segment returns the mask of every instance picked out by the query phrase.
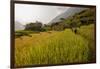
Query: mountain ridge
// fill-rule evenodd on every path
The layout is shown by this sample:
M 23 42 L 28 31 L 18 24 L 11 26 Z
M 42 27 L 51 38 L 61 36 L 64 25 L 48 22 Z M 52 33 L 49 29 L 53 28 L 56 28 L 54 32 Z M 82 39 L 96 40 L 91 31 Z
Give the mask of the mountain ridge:
M 25 26 L 20 23 L 21 22 L 15 21 L 15 31 L 18 30 L 24 30 L 25 28 Z
M 61 21 L 60 18 L 68 18 L 70 16 L 75 15 L 73 14 L 78 13 L 86 9 L 87 8 L 82 8 L 72 7 L 70 8 L 61 14 L 60 14 L 53 19 L 47 24 L 49 24 Z

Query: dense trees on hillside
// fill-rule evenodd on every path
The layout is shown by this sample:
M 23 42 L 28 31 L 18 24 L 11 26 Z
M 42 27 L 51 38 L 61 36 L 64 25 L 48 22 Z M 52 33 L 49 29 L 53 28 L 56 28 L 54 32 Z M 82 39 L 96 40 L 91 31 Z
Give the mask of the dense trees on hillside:
M 76 15 L 71 16 L 66 19 L 62 18 L 60 18 L 61 22 L 58 22 L 54 24 L 52 22 L 52 26 L 51 24 L 53 30 L 64 30 L 66 28 L 76 28 L 81 26 L 90 24 L 95 23 L 95 15 L 96 17 L 95 13 L 96 13 L 94 8 L 90 8 L 85 10 L 84 10 L 79 13 L 74 14 Z

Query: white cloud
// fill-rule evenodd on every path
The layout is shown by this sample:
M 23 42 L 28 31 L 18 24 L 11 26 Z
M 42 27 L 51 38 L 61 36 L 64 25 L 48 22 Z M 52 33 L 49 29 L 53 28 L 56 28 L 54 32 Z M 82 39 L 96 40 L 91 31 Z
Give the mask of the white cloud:
M 63 7 L 59 6 L 54 6 L 40 5 L 36 5 L 22 4 L 15 4 L 15 21 L 19 21 L 20 23 L 25 24 L 31 22 L 39 21 L 44 23 L 45 24 L 49 22 L 51 22 L 49 21 L 53 19 L 53 18 L 67 10 L 69 7 L 65 7 L 61 6 Z

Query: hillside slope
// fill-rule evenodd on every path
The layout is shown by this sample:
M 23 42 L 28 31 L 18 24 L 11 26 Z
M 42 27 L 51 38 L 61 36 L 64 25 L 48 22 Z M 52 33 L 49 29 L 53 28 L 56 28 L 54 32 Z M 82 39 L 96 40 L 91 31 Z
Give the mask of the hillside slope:
M 80 8 L 76 7 L 72 7 L 70 8 L 63 13 L 57 16 L 48 23 L 52 23 L 61 21 L 60 18 L 66 18 L 70 16 L 72 16 L 76 13 L 82 12 L 81 11 L 86 9 L 87 8 L 82 8 L 78 7 Z
M 15 21 L 15 30 L 24 30 L 25 26 L 20 23 L 21 22 Z

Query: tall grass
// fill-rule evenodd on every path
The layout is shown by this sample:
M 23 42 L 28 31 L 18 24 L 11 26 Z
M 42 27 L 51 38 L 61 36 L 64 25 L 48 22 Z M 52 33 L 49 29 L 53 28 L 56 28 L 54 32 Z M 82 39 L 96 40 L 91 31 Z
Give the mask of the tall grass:
M 16 39 L 15 40 L 15 64 L 16 66 L 31 65 L 48 64 L 57 64 L 74 63 L 81 63 L 88 62 L 89 60 L 89 52 L 88 41 L 86 39 L 79 35 L 73 33 L 70 29 L 65 29 L 67 30 L 59 32 L 53 31 L 51 32 L 53 33 L 44 33 L 46 32 L 39 34 L 33 34 L 32 37 L 29 37 L 23 36 L 23 39 L 22 40 L 18 38 Z
M 90 53 L 90 62 L 95 62 L 96 55 L 96 51 L 95 40 L 95 33 L 94 24 L 91 24 L 87 26 L 83 26 L 79 29 L 78 33 L 83 37 L 88 40 L 89 44 L 88 45 Z

